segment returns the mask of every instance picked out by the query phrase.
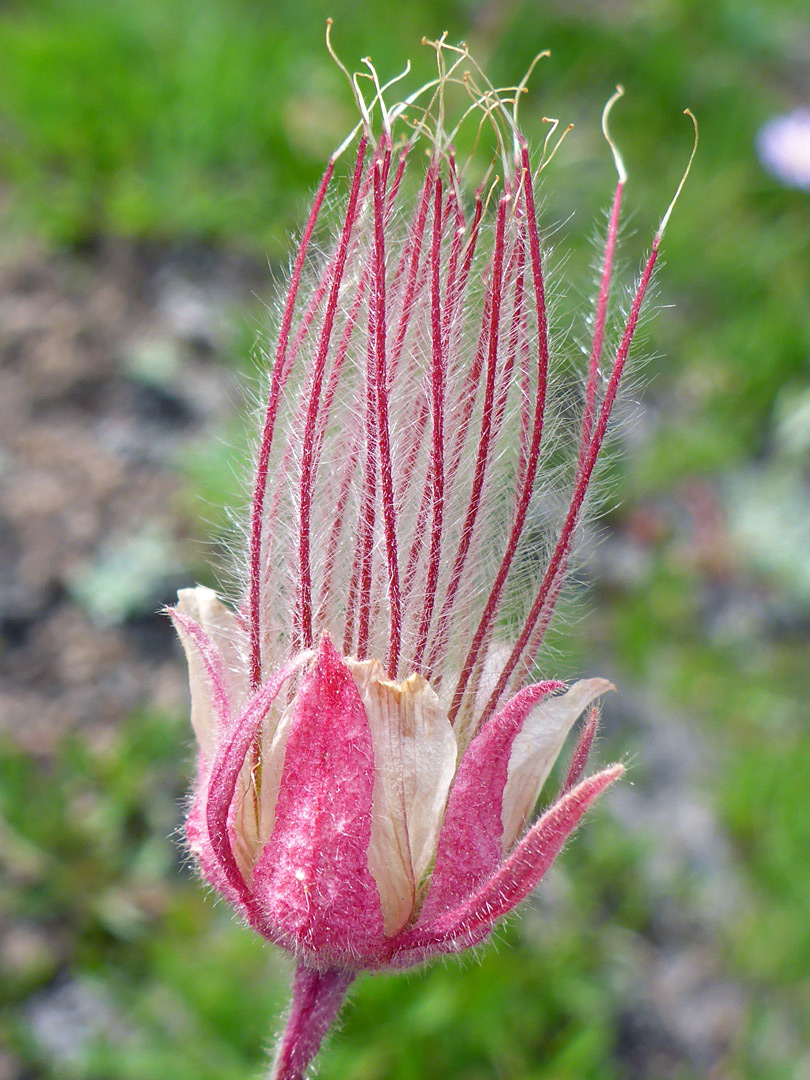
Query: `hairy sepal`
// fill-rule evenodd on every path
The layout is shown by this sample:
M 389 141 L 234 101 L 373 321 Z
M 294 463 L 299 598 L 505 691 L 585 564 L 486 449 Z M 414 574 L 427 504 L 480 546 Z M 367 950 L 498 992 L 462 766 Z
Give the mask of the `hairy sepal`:
M 263 723 L 283 684 L 298 669 L 305 658 L 305 654 L 297 656 L 272 676 L 255 691 L 241 715 L 235 722 L 228 738 L 219 746 L 211 768 L 206 799 L 206 823 L 210 847 L 222 876 L 228 887 L 225 891 L 229 898 L 234 894 L 239 898 L 240 906 L 256 929 L 267 936 L 273 936 L 257 907 L 249 885 L 237 861 L 232 833 L 232 807 L 238 779 L 248 753 L 260 732 Z M 216 880 L 211 880 L 217 887 L 221 887 Z
M 543 682 L 526 687 L 511 699 L 484 727 L 473 740 L 465 753 L 452 787 L 443 826 L 440 832 L 432 883 L 422 911 L 423 918 L 429 919 L 455 907 L 472 894 L 496 868 L 502 859 L 502 805 L 513 744 L 531 710 L 550 693 L 563 687 L 560 682 Z
M 481 887 L 461 905 L 434 919 L 421 918 L 412 930 L 397 939 L 390 961 L 393 966 L 404 967 L 419 963 L 437 953 L 458 952 L 480 943 L 491 933 L 498 921 L 529 895 L 539 882 L 561 850 L 565 842 L 598 797 L 623 774 L 623 765 L 615 764 L 582 782 L 556 802 L 525 835 L 512 853 Z
M 326 963 L 351 967 L 368 962 L 378 954 L 383 937 L 383 916 L 376 884 L 368 868 L 368 852 L 371 836 L 374 759 L 372 738 L 366 713 L 351 674 L 324 633 L 318 654 L 305 674 L 296 698 L 276 807 L 274 829 L 253 872 L 253 894 L 266 920 L 278 933 L 280 942 L 295 951 L 310 955 L 321 965 Z

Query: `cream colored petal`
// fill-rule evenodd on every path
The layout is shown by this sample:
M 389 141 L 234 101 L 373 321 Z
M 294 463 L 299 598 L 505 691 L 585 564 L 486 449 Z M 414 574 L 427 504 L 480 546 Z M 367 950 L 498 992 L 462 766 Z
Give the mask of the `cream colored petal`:
M 176 627 L 188 662 L 191 703 L 191 722 L 199 745 L 206 759 L 210 761 L 216 744 L 218 720 L 214 704 L 213 693 L 199 649 L 192 636 L 185 631 L 180 623 L 176 622 Z M 196 588 L 179 590 L 176 610 L 196 621 L 222 651 L 222 633 L 213 634 L 211 614 L 218 604 L 225 614 L 229 615 L 212 590 L 200 586 Z M 223 651 L 224 675 L 228 679 L 226 655 Z M 232 707 L 229 678 L 226 688 L 229 703 Z
M 249 692 L 249 677 L 246 659 L 246 635 L 235 613 L 224 605 L 215 591 L 204 586 L 179 590 L 177 609 L 195 619 L 222 651 L 229 685 L 229 692 L 232 710 L 237 714 L 246 703 Z
M 473 680 L 477 680 L 474 697 L 465 694 L 454 720 L 453 728 L 456 739 L 459 759 L 463 756 L 469 744 L 477 733 L 483 711 L 499 679 L 504 667 L 512 652 L 512 647 L 503 642 L 495 641 L 488 646 L 482 660 L 477 664 L 469 685 L 473 685 Z M 449 712 L 459 673 L 457 670 L 446 670 L 438 692 L 445 709 Z
M 579 680 L 566 693 L 544 699 L 531 711 L 514 742 L 509 762 L 502 807 L 503 841 L 504 853 L 511 848 L 534 808 L 542 788 L 571 728 L 584 709 L 605 692 L 614 688 L 606 679 Z
M 458 717 L 453 724 L 462 754 L 478 732 L 482 715 L 512 653 L 512 646 L 502 641 L 493 641 L 487 648 L 481 666 L 472 707 L 468 714 L 468 720 L 460 730 Z M 493 711 L 497 711 L 505 700 L 503 691 Z
M 499 680 L 504 668 L 512 653 L 514 647 L 502 641 L 493 641 L 489 646 L 486 651 L 475 696 L 474 709 L 474 715 L 480 716 Z
M 275 811 L 285 759 L 287 742 L 291 730 L 294 705 L 294 700 L 277 714 L 278 719 L 269 718 L 272 722 L 262 730 L 262 751 L 260 788 L 259 835 L 262 844 L 266 843 L 272 832 L 275 822 Z
M 379 889 L 386 933 L 391 936 L 405 925 L 413 910 L 416 892 L 433 859 L 450 785 L 455 771 L 457 749 L 453 730 L 438 696 L 425 679 L 416 673 L 400 684 L 388 680 L 380 662 L 347 660 L 365 707 L 371 731 L 375 757 L 374 813 L 368 863 Z
M 270 716 L 262 727 L 261 740 L 261 754 L 258 762 L 250 751 L 240 771 L 234 797 L 234 855 L 246 881 L 251 882 L 254 866 L 273 829 L 275 821 L 275 811 L 286 752 L 287 741 L 292 725 L 294 702 Z
M 250 753 L 240 771 L 234 794 L 234 806 L 233 817 L 234 833 L 232 839 L 233 852 L 241 872 L 247 882 L 251 881 L 253 868 L 261 852 L 262 844 L 259 834 L 259 813 L 256 778 L 258 771 Z

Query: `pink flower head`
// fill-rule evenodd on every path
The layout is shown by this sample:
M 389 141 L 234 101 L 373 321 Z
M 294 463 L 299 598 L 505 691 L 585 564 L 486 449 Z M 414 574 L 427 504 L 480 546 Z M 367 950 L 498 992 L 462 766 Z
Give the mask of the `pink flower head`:
M 562 586 L 577 529 L 657 255 L 663 225 L 656 235 L 615 350 L 603 361 L 608 301 L 624 176 L 620 158 L 579 417 L 571 448 L 565 505 L 550 535 L 548 475 L 560 472 L 561 372 L 550 341 L 543 245 L 534 204 L 537 172 L 508 96 L 455 75 L 469 55 L 439 42 L 440 77 L 403 103 L 389 106 L 372 70 L 376 92 L 370 106 L 357 94 L 363 120 L 347 197 L 332 214 L 335 156 L 325 171 L 299 245 L 279 322 L 256 465 L 242 603 L 232 612 L 207 588 L 184 590 L 173 613 L 188 659 L 200 767 L 187 836 L 204 875 L 258 931 L 302 960 L 294 1018 L 309 999 L 339 997 L 358 968 L 402 967 L 477 944 L 535 887 L 587 809 L 623 771 L 619 764 L 582 779 L 596 724 L 595 701 L 611 687 L 604 679 L 530 682 L 530 674 Z M 501 175 L 466 199 L 445 116 L 444 89 L 465 80 L 478 116 L 497 132 Z M 534 824 L 530 820 L 541 790 L 573 724 L 584 713 L 588 719 L 563 790 Z M 338 229 L 332 239 L 318 244 L 324 216 Z

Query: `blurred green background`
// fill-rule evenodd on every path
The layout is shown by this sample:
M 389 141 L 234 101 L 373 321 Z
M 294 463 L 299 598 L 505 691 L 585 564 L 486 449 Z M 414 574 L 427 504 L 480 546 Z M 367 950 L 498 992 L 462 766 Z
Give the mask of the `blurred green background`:
M 362 979 L 321 1062 L 321 1076 L 343 1080 L 696 1078 L 771 1080 L 810 1077 L 810 720 L 807 703 L 810 584 L 810 193 L 783 187 L 758 164 L 754 137 L 764 120 L 810 100 L 810 21 L 805 0 L 600 0 L 333 3 L 242 0 L 7 0 L 0 8 L 0 337 L 4 402 L 0 494 L 2 661 L 7 686 L 0 735 L 0 1080 L 231 1080 L 258 1074 L 285 1005 L 288 965 L 239 926 L 194 880 L 177 838 L 192 759 L 179 654 L 156 609 L 179 585 L 208 580 L 229 504 L 239 507 L 239 386 L 249 379 L 274 280 L 328 154 L 354 122 L 352 103 L 322 44 L 325 15 L 335 17 L 335 42 L 350 67 L 369 54 L 385 77 L 414 61 L 414 82 L 431 64 L 421 35 L 466 39 L 497 84 L 517 80 L 540 48 L 553 51 L 534 74 L 522 117 L 537 141 L 545 114 L 577 124 L 544 181 L 543 219 L 565 257 L 574 310 L 591 295 L 592 238 L 612 195 L 613 169 L 599 131 L 600 109 L 618 81 L 627 89 L 613 119 L 629 171 L 624 281 L 629 283 L 682 171 L 692 140 L 684 106 L 699 116 L 702 144 L 665 239 L 655 318 L 645 325 L 646 364 L 622 420 L 614 486 L 594 542 L 580 614 L 556 632 L 553 675 L 606 674 L 621 688 L 608 712 L 599 757 L 627 756 L 630 779 L 589 821 L 539 894 L 480 957 L 405 977 Z

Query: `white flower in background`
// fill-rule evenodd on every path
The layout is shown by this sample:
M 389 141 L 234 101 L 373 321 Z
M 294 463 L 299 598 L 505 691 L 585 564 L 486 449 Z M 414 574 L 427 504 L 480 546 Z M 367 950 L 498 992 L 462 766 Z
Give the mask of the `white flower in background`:
M 763 167 L 785 185 L 810 190 L 810 108 L 797 108 L 789 114 L 773 118 L 765 123 L 758 133 L 756 141 L 757 152 Z

